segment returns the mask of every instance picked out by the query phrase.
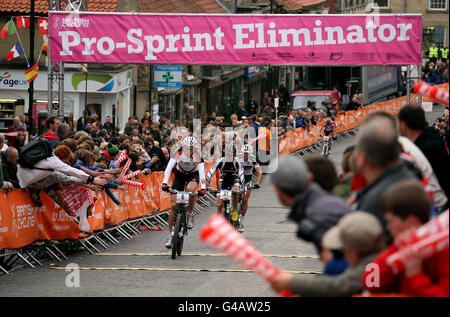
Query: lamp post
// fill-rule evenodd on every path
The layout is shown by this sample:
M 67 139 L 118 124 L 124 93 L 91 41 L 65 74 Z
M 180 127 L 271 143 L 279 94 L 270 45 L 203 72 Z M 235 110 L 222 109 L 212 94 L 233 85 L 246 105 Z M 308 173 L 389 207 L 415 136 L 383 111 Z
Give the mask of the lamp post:
M 34 51 L 35 27 L 34 23 L 35 17 L 35 0 L 31 0 L 30 3 L 30 26 L 29 30 L 30 44 L 30 50 L 29 63 L 30 63 L 29 67 L 32 67 L 34 64 Z M 29 92 L 29 101 L 28 116 L 29 118 L 33 118 L 34 96 L 34 80 L 29 83 L 28 94 Z M 50 104 L 47 106 L 50 107 Z
M 88 79 L 88 65 L 86 64 L 82 64 L 81 66 L 81 70 L 85 75 L 85 111 L 87 107 L 87 95 Z

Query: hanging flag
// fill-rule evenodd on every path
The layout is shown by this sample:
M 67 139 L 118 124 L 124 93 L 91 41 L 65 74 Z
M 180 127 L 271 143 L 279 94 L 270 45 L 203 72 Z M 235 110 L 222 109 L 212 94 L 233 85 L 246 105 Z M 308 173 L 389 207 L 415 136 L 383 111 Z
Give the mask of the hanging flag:
M 34 65 L 26 71 L 25 70 L 25 75 L 26 79 L 29 83 L 31 82 L 37 77 L 38 73 L 38 63 L 37 63 Z
M 38 19 L 39 34 L 42 35 L 47 35 L 48 33 L 48 18 L 38 18 L 37 21 Z
M 22 55 L 24 55 L 24 53 L 22 45 L 21 45 L 19 41 L 8 53 L 6 56 L 7 61 L 9 61 L 13 59 Z
M 0 32 L 0 36 L 1 38 L 5 38 L 9 35 L 14 34 L 16 33 L 16 29 L 14 25 L 13 20 L 12 22 L 11 20 L 7 22 L 1 30 Z
M 26 16 L 17 16 L 16 19 L 16 23 L 18 28 L 29 28 L 30 26 L 30 17 Z
M 48 56 L 48 45 L 45 41 L 43 44 L 42 53 L 43 55 Z

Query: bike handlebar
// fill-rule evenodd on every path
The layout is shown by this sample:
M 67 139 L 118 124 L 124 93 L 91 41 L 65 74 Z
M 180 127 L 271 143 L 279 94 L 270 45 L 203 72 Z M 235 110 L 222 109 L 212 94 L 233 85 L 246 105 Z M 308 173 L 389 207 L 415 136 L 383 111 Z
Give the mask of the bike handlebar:
M 222 190 L 220 189 L 215 189 L 209 188 L 208 191 L 209 192 L 213 194 L 216 194 L 220 192 Z M 244 191 L 242 190 L 238 190 L 240 191 L 232 191 L 232 194 L 234 194 L 238 195 L 243 193 Z
M 182 193 L 182 191 L 175 190 L 170 188 L 169 191 L 171 194 L 175 194 Z M 199 194 L 196 192 L 189 192 L 189 196 L 196 196 Z

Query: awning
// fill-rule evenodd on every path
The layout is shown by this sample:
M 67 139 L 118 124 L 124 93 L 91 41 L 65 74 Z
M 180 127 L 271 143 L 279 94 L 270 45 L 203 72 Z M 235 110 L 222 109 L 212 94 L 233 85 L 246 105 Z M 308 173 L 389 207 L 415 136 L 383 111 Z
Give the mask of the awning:
M 210 77 L 204 76 L 201 77 L 203 81 L 202 86 L 204 88 L 213 88 L 223 84 L 235 78 L 246 75 L 245 74 L 245 68 L 243 68 L 238 70 L 227 73 L 223 73 L 219 75 L 214 77 Z
M 159 91 L 158 90 L 158 95 L 164 96 L 167 95 L 177 95 L 182 93 L 183 91 L 183 89 L 181 88 L 165 88 Z

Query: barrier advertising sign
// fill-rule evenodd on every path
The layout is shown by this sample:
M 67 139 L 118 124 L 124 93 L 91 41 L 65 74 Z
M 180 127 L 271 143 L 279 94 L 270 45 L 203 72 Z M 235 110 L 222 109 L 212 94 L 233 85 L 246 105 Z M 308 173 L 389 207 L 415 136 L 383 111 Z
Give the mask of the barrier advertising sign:
M 372 65 L 417 65 L 421 63 L 421 45 L 422 19 L 420 15 L 230 15 L 175 14 L 90 13 L 49 12 L 50 36 L 50 52 L 52 61 L 94 63 L 138 63 L 171 64 L 304 64 L 339 65 L 359 64 Z

